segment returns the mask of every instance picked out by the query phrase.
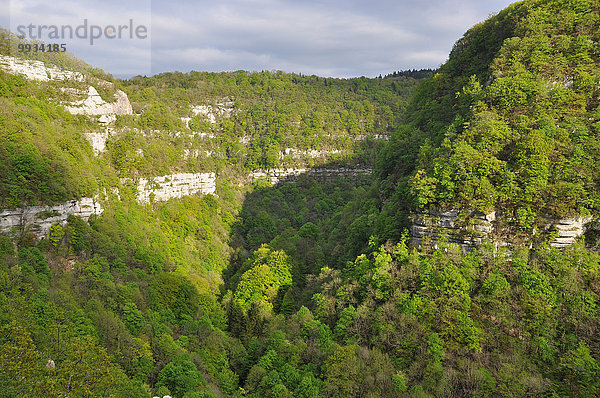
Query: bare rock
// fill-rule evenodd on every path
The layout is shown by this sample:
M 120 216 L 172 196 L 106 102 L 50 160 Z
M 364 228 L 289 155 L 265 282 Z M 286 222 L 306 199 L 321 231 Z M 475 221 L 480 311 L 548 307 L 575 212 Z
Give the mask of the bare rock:
M 117 90 L 115 94 L 115 102 L 109 103 L 103 100 L 97 91 L 93 86 L 90 86 L 88 90 L 87 96 L 85 99 L 69 104 L 65 104 L 65 109 L 69 112 L 73 114 L 100 115 L 110 116 L 113 115 L 124 115 L 133 113 L 132 107 L 126 94 L 122 90 Z
M 197 105 L 191 107 L 191 113 L 195 116 L 200 115 L 206 119 L 209 123 L 214 124 L 216 123 L 218 119 L 225 118 L 229 118 L 233 113 L 233 102 L 226 101 L 216 104 L 216 106 L 210 105 Z M 189 123 L 188 117 L 184 122 Z
M 0 232 L 6 233 L 12 235 L 27 231 L 33 232 L 39 238 L 46 236 L 51 227 L 58 224 L 65 224 L 67 219 L 70 215 L 78 216 L 87 221 L 92 214 L 100 215 L 103 211 L 102 207 L 97 201 L 92 198 L 83 198 L 52 206 L 30 206 L 13 209 L 4 209 L 0 214 Z
M 593 218 L 591 217 L 578 217 L 576 218 L 550 219 L 548 226 L 556 231 L 556 236 L 549 242 L 551 246 L 560 248 L 571 245 L 581 236 L 585 233 L 588 224 L 590 224 Z
M 140 178 L 137 183 L 137 200 L 141 203 L 149 203 L 152 201 L 165 201 L 174 198 L 180 198 L 198 193 L 205 194 L 214 194 L 216 190 L 216 182 L 215 173 L 180 173 L 171 175 L 149 178 L 151 179 Z M 122 181 L 127 183 L 127 180 Z
M 465 214 L 461 215 L 461 211 L 454 209 L 430 209 L 426 212 L 417 212 L 412 215 L 410 231 L 412 244 L 418 246 L 422 244 L 425 238 L 434 238 L 445 236 L 450 243 L 455 243 L 466 250 L 482 244 L 485 239 L 490 237 L 494 230 L 494 223 L 496 220 L 496 213 L 492 212 L 484 214 L 471 209 L 463 210 Z
M 456 243 L 466 250 L 479 245 L 487 238 L 491 240 L 499 247 L 508 247 L 517 243 L 512 232 L 499 226 L 496 211 L 485 214 L 479 213 L 473 210 L 463 210 L 464 214 L 461 218 L 459 211 L 454 209 L 431 209 L 426 212 L 415 212 L 411 217 L 411 243 L 415 245 L 421 245 L 426 237 L 434 238 L 444 236 L 448 237 L 449 242 Z M 572 245 L 580 237 L 584 234 L 587 228 L 591 225 L 592 217 L 560 218 L 547 217 L 546 231 L 554 231 L 553 236 L 548 243 L 553 247 L 562 248 Z
M 47 65 L 41 61 L 30 60 L 13 57 L 12 56 L 0 55 L 0 68 L 6 72 L 12 74 L 17 74 L 22 75 L 28 79 L 40 81 L 48 81 L 52 80 L 59 81 L 67 80 L 80 81 L 84 81 L 84 75 L 79 72 L 65 70 L 51 65 Z
M 295 181 L 301 174 L 306 174 L 319 181 L 331 181 L 340 178 L 350 181 L 356 181 L 361 178 L 372 173 L 372 169 L 366 168 L 314 168 L 310 169 L 304 168 L 278 168 L 269 170 L 259 169 L 249 174 L 249 178 L 253 180 L 264 178 L 268 180 L 273 185 L 277 184 L 282 181 L 291 182 Z
M 92 147 L 95 155 L 98 156 L 106 147 L 106 141 L 110 135 L 110 130 L 105 130 L 107 131 L 96 132 L 84 133 L 84 136 L 89 143 Z

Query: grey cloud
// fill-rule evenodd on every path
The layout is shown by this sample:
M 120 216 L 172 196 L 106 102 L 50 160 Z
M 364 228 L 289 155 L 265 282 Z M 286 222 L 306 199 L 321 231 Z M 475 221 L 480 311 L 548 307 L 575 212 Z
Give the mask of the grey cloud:
M 429 67 L 434 68 L 444 62 L 453 44 L 471 26 L 507 6 L 511 0 L 476 1 L 436 0 L 409 1 L 405 0 L 376 0 L 369 2 L 362 0 L 306 0 L 301 2 L 289 0 L 241 0 L 201 1 L 181 0 L 177 2 L 152 2 L 152 72 L 202 70 L 216 71 L 227 70 L 270 70 L 277 69 L 293 72 L 342 77 L 361 76 L 374 76 L 400 69 Z M 135 49 L 124 46 L 111 52 L 110 42 L 93 49 L 82 49 L 78 55 L 85 59 L 105 58 L 103 65 L 109 72 L 131 70 L 139 65 L 145 70 L 146 60 L 136 63 L 125 55 L 136 53 Z M 128 2 L 112 0 L 99 4 L 90 2 L 91 12 L 96 8 L 99 16 L 109 16 L 117 9 L 121 16 L 135 11 Z M 149 0 L 138 0 L 138 11 L 148 11 Z M 137 52 L 142 55 L 147 43 L 130 43 L 139 46 Z M 69 4 L 66 0 L 55 0 L 57 9 Z M 42 0 L 12 0 L 25 1 L 35 9 L 36 2 L 42 4 Z M 74 7 L 75 12 L 82 12 L 80 7 Z
M 355 1 L 329 2 L 308 1 L 303 2 L 261 1 L 229 1 L 205 8 L 201 14 L 194 15 L 192 6 L 188 13 L 181 14 L 173 31 L 180 29 L 187 24 L 200 26 L 200 37 L 179 37 L 177 48 L 193 47 L 208 50 L 206 58 L 181 56 L 176 69 L 219 70 L 248 69 L 252 70 L 277 69 L 306 73 L 327 74 L 343 77 L 365 75 L 370 76 L 406 68 L 437 67 L 444 61 L 453 44 L 469 27 L 507 5 L 508 1 L 482 2 L 426 1 L 422 2 L 382 1 L 368 3 Z M 161 55 L 167 48 L 174 49 L 168 42 L 160 40 L 154 47 L 155 72 L 174 69 Z M 157 30 L 155 36 L 171 35 Z

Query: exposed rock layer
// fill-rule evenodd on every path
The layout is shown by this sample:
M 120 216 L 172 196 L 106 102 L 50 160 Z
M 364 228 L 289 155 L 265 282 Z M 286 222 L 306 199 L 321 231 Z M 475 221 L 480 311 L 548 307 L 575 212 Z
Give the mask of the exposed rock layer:
M 110 135 L 110 130 L 107 130 L 99 132 L 84 133 L 84 137 L 85 137 L 92 147 L 95 155 L 98 156 L 106 147 L 106 141 Z
M 416 245 L 421 245 L 428 241 L 432 243 L 439 237 L 446 237 L 449 242 L 457 244 L 467 250 L 482 244 L 485 239 L 489 239 L 498 246 L 510 246 L 516 243 L 505 229 L 500 229 L 496 212 L 492 212 L 485 214 L 470 210 L 459 211 L 455 210 L 448 210 L 430 209 L 427 213 L 423 212 L 414 213 L 411 219 L 411 244 Z M 593 218 L 565 218 L 561 219 L 548 217 L 544 230 L 549 234 L 548 243 L 554 247 L 561 248 L 572 245 L 576 240 L 584 234 Z
M 250 179 L 259 179 L 263 178 L 268 180 L 273 185 L 285 181 L 294 181 L 300 174 L 306 174 L 320 181 L 329 181 L 341 178 L 350 181 L 354 181 L 372 173 L 372 169 L 366 168 L 315 168 L 311 169 L 301 168 L 289 168 L 285 169 L 281 168 L 279 169 L 262 170 L 257 170 L 249 174 Z
M 550 219 L 547 228 L 555 230 L 555 235 L 550 242 L 551 246 L 560 248 L 572 245 L 576 240 L 578 238 L 583 235 L 588 227 L 591 227 L 590 223 L 593 219 L 590 217 L 584 218 L 581 217 L 577 218 Z
M 5 209 L 0 212 L 0 232 L 16 237 L 24 233 L 31 232 L 38 238 L 46 236 L 53 225 L 64 224 L 70 215 L 77 216 L 87 221 L 92 214 L 99 215 L 103 212 L 103 208 L 95 199 L 89 198 L 80 199 L 53 206 L 30 206 L 14 209 Z M 206 194 L 214 194 L 216 187 L 214 173 L 181 173 L 147 179 L 143 178 L 137 181 L 137 200 L 141 203 L 147 203 L 151 201 L 163 201 L 173 198 L 179 198 L 197 193 Z
M 65 80 L 84 81 L 84 77 L 82 73 L 65 70 L 54 66 L 49 66 L 41 61 L 30 60 L 12 57 L 10 56 L 0 55 L 0 69 L 1 69 L 8 73 L 22 75 L 31 80 L 43 81 L 58 80 L 60 81 Z
M 78 216 L 87 221 L 92 214 L 100 215 L 103 210 L 100 204 L 92 198 L 83 198 L 76 200 L 53 206 L 31 206 L 14 209 L 6 209 L 0 212 L 0 232 L 15 236 L 23 233 L 30 232 L 34 233 L 38 238 L 45 236 L 53 225 L 66 223 L 67 218 L 71 215 Z
M 228 118 L 232 116 L 233 110 L 233 102 L 224 102 L 216 105 L 217 106 L 207 105 L 197 105 L 191 107 L 191 111 L 194 116 L 200 115 L 210 123 L 215 124 L 219 118 Z M 182 120 L 187 124 L 192 118 L 183 118 Z
M 73 114 L 100 115 L 104 116 L 119 115 L 132 114 L 132 107 L 126 94 L 120 90 L 116 90 L 115 95 L 115 102 L 109 103 L 103 100 L 97 91 L 93 86 L 90 86 L 86 98 L 82 100 L 69 105 L 65 105 L 65 109 L 69 112 Z
M 142 178 L 137 181 L 137 200 L 141 203 L 149 203 L 152 201 L 165 201 L 174 198 L 179 198 L 197 193 L 206 194 L 214 194 L 216 189 L 216 184 L 215 173 L 181 173 L 151 178 L 150 179 Z

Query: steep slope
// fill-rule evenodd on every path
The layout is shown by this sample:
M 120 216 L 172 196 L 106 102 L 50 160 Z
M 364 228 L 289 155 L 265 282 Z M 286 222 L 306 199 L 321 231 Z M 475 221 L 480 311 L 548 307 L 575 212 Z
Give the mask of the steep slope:
M 135 121 L 121 120 L 125 124 L 147 131 L 158 130 L 176 130 L 181 141 L 176 147 L 187 159 L 206 164 L 235 163 L 247 170 L 313 166 L 333 161 L 347 161 L 351 163 L 372 163 L 373 147 L 398 127 L 401 110 L 417 81 L 411 77 L 400 80 L 359 78 L 353 79 L 322 78 L 281 72 L 255 72 L 237 71 L 225 73 L 192 72 L 188 73 L 167 73 L 148 78 L 137 77 L 124 82 L 136 112 L 142 115 Z M 204 141 L 204 147 L 199 146 L 199 141 Z
M 243 264 L 256 248 L 232 243 L 242 222 L 238 217 L 246 192 L 272 189 L 260 176 L 286 180 L 290 173 L 298 182 L 286 187 L 292 191 L 302 190 L 303 203 L 310 203 L 312 214 L 302 207 L 287 231 L 302 252 L 318 228 L 307 220 L 343 212 L 351 220 L 352 209 L 344 209 L 345 200 L 355 196 L 355 188 L 344 180 L 361 180 L 373 162 L 375 150 L 397 126 L 404 101 L 417 81 L 411 78 L 339 80 L 275 73 L 170 74 L 121 82 L 72 57 L 55 54 L 31 54 L 22 58 L 12 47 L 21 42 L 0 31 L 0 347 L 0 396 L 147 396 L 151 393 L 178 397 L 239 395 L 239 376 L 247 377 L 247 367 L 229 359 L 245 357 L 246 348 L 238 335 L 229 335 L 222 289 L 232 259 Z M 262 233 L 261 219 L 248 211 L 243 228 L 250 228 L 243 238 L 260 245 L 271 233 Z M 250 318 L 262 325 L 271 314 L 256 312 L 260 305 L 249 303 Z M 315 271 L 319 264 L 307 257 L 293 272 Z M 345 219 L 328 222 L 327 229 L 343 236 Z M 303 364 L 306 382 L 319 384 L 317 371 Z M 312 170 L 302 177 L 295 174 L 334 161 L 326 170 Z M 307 181 L 315 186 L 315 192 L 304 192 Z M 327 184 L 327 193 L 318 188 L 320 183 Z
M 600 208 L 600 124 L 600 18 L 597 1 L 573 1 L 561 2 L 540 0 L 518 2 L 470 30 L 455 45 L 446 64 L 441 67 L 436 75 L 419 88 L 406 113 L 408 123 L 392 139 L 392 143 L 380 163 L 381 174 L 390 187 L 400 182 L 401 195 L 412 198 L 404 208 L 404 213 L 418 209 L 473 209 L 484 213 L 495 212 L 510 234 L 543 228 L 550 218 L 597 216 Z
M 416 81 L 399 78 L 335 80 L 276 72 L 178 73 L 114 82 L 77 66 L 73 73 L 61 68 L 61 60 L 9 59 L 38 79 L 0 72 L 1 90 L 2 199 L 15 223 L 30 219 L 44 227 L 44 240 L 17 230 L 16 239 L 0 233 L 0 396 L 230 397 L 501 397 L 530 396 L 591 397 L 600 395 L 600 255 L 578 242 L 560 249 L 533 243 L 526 207 L 544 217 L 593 213 L 597 174 L 589 170 L 596 155 L 598 88 L 598 8 L 595 1 L 531 1 L 519 2 L 465 34 L 437 75 L 423 84 L 403 117 L 404 100 Z M 432 246 L 411 247 L 403 218 L 416 209 L 459 234 L 473 221 L 482 234 L 499 227 L 521 232 L 525 241 L 506 249 L 480 238 L 468 253 L 438 233 Z M 363 175 L 385 135 L 399 129 L 379 159 L 380 182 Z M 90 214 L 74 200 L 85 194 L 102 202 L 102 214 Z M 560 193 L 550 201 L 559 184 L 576 184 L 585 200 Z M 279 179 L 277 184 L 247 178 L 249 174 Z M 331 168 L 294 175 L 318 163 Z M 120 89 L 132 107 L 120 107 Z M 76 103 L 82 111 L 66 112 Z

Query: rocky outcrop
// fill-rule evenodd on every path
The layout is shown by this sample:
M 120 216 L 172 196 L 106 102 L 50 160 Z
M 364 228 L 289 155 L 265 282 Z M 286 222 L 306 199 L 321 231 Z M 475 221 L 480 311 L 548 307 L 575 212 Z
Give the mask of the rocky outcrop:
M 144 204 L 156 201 L 165 201 L 174 198 L 179 198 L 197 193 L 206 194 L 214 194 L 216 189 L 216 182 L 215 173 L 181 173 L 164 176 L 156 177 L 148 179 L 144 178 L 140 178 L 137 182 L 137 201 Z
M 309 158 L 324 158 L 333 155 L 341 154 L 343 152 L 337 149 L 327 150 L 316 150 L 312 149 L 308 150 L 302 150 L 294 148 L 286 148 L 284 151 L 280 152 L 280 159 L 283 159 L 287 157 L 294 159 Z
M 561 248 L 572 245 L 576 240 L 584 234 L 593 218 L 591 217 L 578 217 L 576 218 L 572 218 L 554 219 L 550 218 L 546 228 L 553 232 L 549 244 L 554 247 Z
M 219 153 L 214 151 L 201 150 L 197 149 L 189 150 L 191 149 L 184 149 L 182 158 L 185 160 L 196 158 L 204 158 L 214 156 L 219 156 Z
M 441 237 L 447 238 L 449 243 L 455 243 L 464 249 L 468 250 L 481 244 L 487 239 L 491 241 L 497 246 L 511 246 L 516 244 L 515 238 L 516 234 L 511 234 L 509 229 L 500 226 L 501 216 L 497 216 L 496 211 L 485 214 L 471 209 L 466 209 L 461 211 L 453 209 L 449 210 L 430 209 L 426 212 L 416 212 L 411 217 L 411 243 L 417 246 L 425 244 L 435 244 L 435 240 Z M 544 231 L 548 237 L 546 242 L 553 247 L 562 248 L 572 245 L 577 239 L 583 235 L 592 221 L 592 217 L 560 218 L 547 217 Z
M 412 225 L 410 229 L 411 235 L 411 243 L 414 245 L 420 245 L 429 240 L 434 240 L 440 237 L 446 237 L 450 243 L 455 243 L 466 249 L 479 245 L 493 232 L 496 219 L 496 213 L 492 212 L 485 214 L 473 211 L 463 212 L 462 213 L 458 210 L 440 210 L 432 209 L 425 213 L 415 213 L 411 218 Z
M 265 169 L 256 170 L 249 174 L 250 179 L 254 180 L 259 179 L 266 179 L 273 185 L 277 184 L 281 180 L 288 178 L 292 178 L 304 173 L 308 172 L 309 169 L 301 168 L 280 168 L 276 169 L 263 170 Z
M 93 86 L 90 86 L 85 99 L 69 104 L 65 104 L 65 109 L 69 112 L 73 114 L 100 115 L 105 116 L 118 115 L 133 114 L 132 107 L 126 94 L 120 90 L 116 90 L 114 97 L 116 101 L 109 103 L 103 100 L 97 91 Z
M 33 233 L 38 239 L 47 235 L 51 227 L 58 224 L 63 225 L 70 215 L 77 216 L 87 221 L 93 214 L 98 215 L 102 214 L 103 208 L 97 200 L 90 198 L 83 198 L 52 206 L 31 206 L 13 209 L 5 209 L 0 212 L 0 232 L 5 233 L 13 237 L 18 237 L 25 233 Z M 197 193 L 206 194 L 214 194 L 216 187 L 214 173 L 181 173 L 166 176 L 156 177 L 148 179 L 142 178 L 137 181 L 137 200 L 141 203 L 149 203 L 153 201 L 163 201 L 173 198 L 179 198 Z M 112 192 L 119 198 L 119 193 L 116 188 Z
M 0 55 L 0 69 L 1 69 L 8 73 L 22 75 L 31 80 L 44 81 L 56 80 L 61 81 L 65 80 L 84 81 L 84 75 L 79 72 L 65 70 L 51 65 L 47 65 L 41 61 L 30 60 L 13 57 L 12 56 Z
M 191 111 L 194 116 L 200 115 L 206 119 L 210 123 L 215 124 L 219 118 L 228 118 L 232 116 L 234 103 L 232 102 L 222 102 L 215 105 L 217 106 L 209 105 L 197 105 L 191 107 Z M 189 122 L 192 118 L 183 118 L 182 120 L 189 126 Z
M 373 134 L 369 135 L 359 135 L 353 138 L 353 141 L 365 141 L 369 139 L 376 140 L 380 140 L 389 141 L 390 136 L 389 135 L 381 134 Z
M 6 209 L 0 212 L 0 232 L 15 236 L 27 232 L 32 232 L 39 238 L 46 236 L 51 227 L 58 224 L 65 224 L 67 219 L 71 215 L 78 216 L 87 221 L 92 214 L 100 215 L 103 209 L 99 203 L 91 198 L 82 198 L 79 200 L 75 200 L 53 206 L 31 206 L 13 209 Z
M 108 129 L 102 132 L 94 132 L 84 133 L 84 136 L 89 143 L 92 147 L 95 155 L 98 156 L 106 147 L 106 141 L 111 134 L 110 130 Z
M 302 168 L 277 168 L 279 169 L 257 170 L 249 174 L 250 179 L 267 179 L 273 185 L 282 182 L 292 182 L 296 180 L 299 175 L 306 174 L 315 179 L 321 181 L 331 181 L 339 178 L 354 182 L 372 173 L 372 169 L 366 168 L 314 168 L 310 169 Z

